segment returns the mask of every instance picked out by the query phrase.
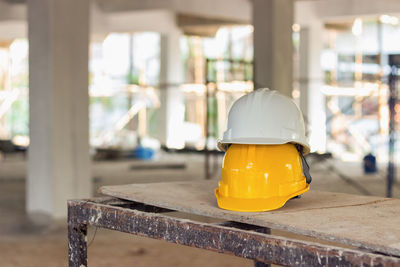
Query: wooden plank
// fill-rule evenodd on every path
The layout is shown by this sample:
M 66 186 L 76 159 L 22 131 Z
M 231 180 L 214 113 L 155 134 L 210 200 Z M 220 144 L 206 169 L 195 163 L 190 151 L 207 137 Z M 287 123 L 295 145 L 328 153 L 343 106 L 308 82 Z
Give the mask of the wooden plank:
M 218 208 L 213 191 L 217 184 L 216 180 L 202 182 L 179 182 L 123 185 L 117 186 L 105 186 L 99 189 L 101 193 L 116 197 L 174 210 L 206 216 L 283 230 L 298 234 L 304 235 L 352 246 L 365 248 L 372 251 L 376 251 L 391 255 L 400 256 L 400 200 L 376 197 L 370 197 L 337 193 L 322 192 L 310 190 L 299 199 L 290 200 L 284 207 L 276 211 L 251 213 L 229 211 Z

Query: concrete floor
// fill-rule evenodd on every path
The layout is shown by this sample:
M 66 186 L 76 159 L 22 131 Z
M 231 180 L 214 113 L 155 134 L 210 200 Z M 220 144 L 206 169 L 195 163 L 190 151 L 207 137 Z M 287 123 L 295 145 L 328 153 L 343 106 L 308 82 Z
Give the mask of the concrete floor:
M 35 223 L 28 219 L 24 211 L 26 163 L 22 156 L 7 156 L 0 164 L 0 252 L 1 266 L 67 266 L 67 236 L 65 220 L 54 222 L 49 226 L 39 218 L 33 218 Z M 89 262 L 90 266 L 219 266 L 253 266 L 251 261 L 234 257 L 171 244 L 161 241 L 153 240 L 105 230 L 98 229 L 94 239 L 89 248 Z M 101 161 L 93 163 L 92 170 L 95 191 L 101 185 L 187 180 L 199 180 L 204 178 L 203 157 L 197 154 L 166 154 L 161 156 L 158 162 L 147 162 L 143 164 L 176 163 L 186 163 L 186 169 L 162 169 L 132 170 L 131 166 L 142 166 L 143 162 L 133 161 Z M 319 190 L 360 194 L 360 189 L 337 175 L 327 170 L 328 162 L 311 165 L 313 180 L 310 190 Z M 384 171 L 376 175 L 364 176 L 359 163 L 347 163 L 330 161 L 333 166 L 362 186 L 374 195 L 385 196 L 385 188 Z M 395 198 L 400 196 L 400 187 L 395 184 L 394 193 Z M 94 229 L 89 229 L 88 240 L 92 240 L 94 233 Z M 215 177 L 216 183 L 219 178 L 219 172 Z

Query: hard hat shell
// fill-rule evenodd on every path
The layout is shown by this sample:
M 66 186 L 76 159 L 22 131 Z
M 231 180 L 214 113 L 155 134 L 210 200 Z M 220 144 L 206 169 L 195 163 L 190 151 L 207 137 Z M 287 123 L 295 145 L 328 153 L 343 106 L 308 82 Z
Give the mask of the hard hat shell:
M 232 144 L 225 154 L 222 169 L 222 178 L 215 193 L 219 207 L 227 210 L 253 212 L 273 210 L 282 207 L 288 200 L 305 192 L 308 191 L 309 187 L 303 174 L 300 155 L 294 144 L 272 145 L 252 145 Z
M 305 127 L 303 117 L 301 112 L 295 103 L 289 98 L 266 88 L 261 88 L 243 96 L 236 101 L 230 109 L 228 117 L 227 130 L 224 132 L 222 140 L 218 140 L 218 148 L 223 151 L 226 151 L 230 144 L 277 144 L 294 143 L 303 146 L 302 152 L 305 156 L 310 150 L 305 133 Z

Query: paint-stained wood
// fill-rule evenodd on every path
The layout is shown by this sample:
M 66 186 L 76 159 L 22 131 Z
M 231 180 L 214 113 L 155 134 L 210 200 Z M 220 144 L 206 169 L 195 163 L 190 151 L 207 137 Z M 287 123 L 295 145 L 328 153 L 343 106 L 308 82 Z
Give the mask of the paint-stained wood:
M 294 233 L 318 238 L 358 247 L 363 247 L 370 250 L 392 255 L 400 256 L 400 200 L 375 197 L 369 197 L 345 194 L 314 191 L 307 192 L 299 199 L 290 200 L 284 207 L 276 211 L 253 213 L 236 212 L 219 209 L 213 191 L 216 186 L 217 181 L 206 181 L 204 182 L 183 182 L 140 184 L 113 186 L 103 186 L 99 191 L 104 194 L 168 209 L 250 224 L 284 230 Z

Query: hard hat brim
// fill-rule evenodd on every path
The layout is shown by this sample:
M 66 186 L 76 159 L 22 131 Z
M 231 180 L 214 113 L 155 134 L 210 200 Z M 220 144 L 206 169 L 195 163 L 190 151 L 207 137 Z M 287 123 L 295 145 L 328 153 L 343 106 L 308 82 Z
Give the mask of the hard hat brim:
M 269 138 L 237 138 L 239 139 L 223 140 L 218 140 L 217 142 L 217 146 L 220 151 L 226 152 L 230 144 L 244 144 L 265 145 L 279 145 L 289 143 L 298 144 L 302 146 L 303 148 L 303 155 L 306 155 L 310 153 L 310 148 L 307 142 L 303 141 L 286 140 Z
M 245 212 L 259 212 L 275 210 L 280 208 L 285 205 L 286 202 L 292 198 L 301 195 L 309 190 L 309 184 L 307 184 L 305 188 L 288 196 L 275 197 L 263 198 L 238 198 L 220 195 L 218 188 L 214 192 L 217 199 L 218 206 L 223 209 L 234 211 Z

